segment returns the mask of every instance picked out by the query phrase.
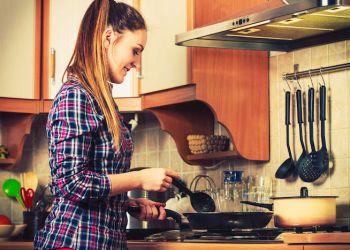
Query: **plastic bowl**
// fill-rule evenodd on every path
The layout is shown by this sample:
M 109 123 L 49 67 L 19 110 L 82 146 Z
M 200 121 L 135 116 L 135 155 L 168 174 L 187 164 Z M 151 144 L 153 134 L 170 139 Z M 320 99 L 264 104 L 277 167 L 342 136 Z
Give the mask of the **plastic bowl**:
M 0 225 L 0 241 L 5 241 L 13 237 L 15 237 L 22 233 L 24 229 L 25 229 L 27 225 L 25 224 L 12 224 L 10 225 Z

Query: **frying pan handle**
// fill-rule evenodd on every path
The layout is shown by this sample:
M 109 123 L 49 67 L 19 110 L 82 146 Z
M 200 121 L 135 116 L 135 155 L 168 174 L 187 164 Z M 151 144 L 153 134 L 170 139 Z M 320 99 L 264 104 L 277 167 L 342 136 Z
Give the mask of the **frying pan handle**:
M 268 210 L 273 211 L 273 204 L 261 203 L 254 202 L 248 201 L 240 201 L 240 203 L 245 204 L 246 204 L 254 206 L 261 207 L 268 209 Z
M 301 94 L 301 90 L 298 89 L 296 92 L 297 106 L 297 114 L 298 122 L 299 124 L 303 123 L 302 114 L 302 103 Z
M 290 125 L 290 91 L 286 91 L 285 94 L 285 111 L 286 109 L 285 118 L 285 125 Z
M 166 209 L 165 210 L 166 214 L 166 218 L 173 218 L 178 225 L 180 225 L 181 228 L 183 228 L 182 219 L 180 214 L 172 210 Z M 127 208 L 127 212 L 133 214 L 131 213 L 135 213 L 136 214 L 141 212 L 141 208 L 137 206 L 128 206 Z
M 321 121 L 325 121 L 326 119 L 326 111 L 325 113 L 326 109 L 326 88 L 324 85 L 320 87 L 320 119 Z
M 314 122 L 314 88 L 309 88 L 308 93 L 308 121 L 310 122 Z
M 188 194 L 190 196 L 194 193 L 186 187 L 180 180 L 174 177 L 173 179 L 172 177 L 172 184 L 178 188 L 180 192 L 182 192 Z

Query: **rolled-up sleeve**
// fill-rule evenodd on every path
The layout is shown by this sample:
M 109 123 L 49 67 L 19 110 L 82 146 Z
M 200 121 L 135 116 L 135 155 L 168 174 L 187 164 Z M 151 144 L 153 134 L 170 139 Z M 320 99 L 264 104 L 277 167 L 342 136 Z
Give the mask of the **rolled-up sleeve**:
M 92 199 L 102 199 L 108 197 L 111 188 L 111 184 L 107 175 L 103 171 L 99 172 L 92 169 L 93 139 L 95 133 L 102 124 L 103 115 L 97 113 L 92 101 L 88 94 L 81 89 L 71 88 L 65 94 L 62 98 L 58 98 L 51 115 L 51 119 L 49 130 L 51 133 L 51 154 L 54 159 L 55 164 L 54 171 L 56 191 L 56 195 L 64 197 L 77 201 L 88 201 Z

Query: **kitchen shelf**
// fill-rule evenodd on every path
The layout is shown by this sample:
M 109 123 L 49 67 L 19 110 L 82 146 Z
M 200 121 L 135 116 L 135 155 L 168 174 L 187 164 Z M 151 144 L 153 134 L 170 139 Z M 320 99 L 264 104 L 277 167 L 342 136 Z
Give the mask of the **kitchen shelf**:
M 209 165 L 209 163 L 221 161 L 236 158 L 240 157 L 239 156 L 238 152 L 234 151 L 224 151 L 220 152 L 216 152 L 204 154 L 190 154 L 186 156 L 186 159 L 191 162 L 196 163 L 200 165 L 202 164 Z
M 114 98 L 114 100 L 118 106 L 120 112 L 126 112 L 124 113 L 131 112 L 140 112 L 142 111 L 142 107 L 141 106 L 142 102 L 141 97 L 127 97 L 123 98 Z M 52 105 L 52 100 L 44 100 L 43 105 L 43 111 L 44 113 L 48 113 Z
M 7 169 L 14 168 L 21 159 L 22 158 L 23 148 L 26 137 L 30 134 L 33 121 L 37 114 L 10 113 L 1 113 L 2 127 L 1 131 L 2 143 L 7 149 L 11 158 L 3 159 L 0 160 L 0 168 L 5 168 Z
M 27 113 L 38 114 L 40 113 L 42 108 L 42 104 L 41 100 L 28 99 L 8 98 L 0 98 L 0 112 L 5 112 L 10 113 L 8 112 L 19 113 Z
M 8 158 L 4 159 L 0 159 L 0 166 L 12 165 L 13 164 L 17 161 L 16 160 L 15 158 Z

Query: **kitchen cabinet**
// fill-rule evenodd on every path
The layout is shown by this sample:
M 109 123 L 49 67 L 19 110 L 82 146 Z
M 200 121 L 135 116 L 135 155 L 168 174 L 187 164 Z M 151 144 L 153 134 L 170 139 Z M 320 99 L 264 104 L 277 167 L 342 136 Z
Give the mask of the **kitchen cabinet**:
M 189 82 L 194 83 L 194 86 L 185 86 L 159 92 L 144 94 L 143 99 L 143 107 L 154 113 L 160 121 L 162 129 L 168 132 L 174 139 L 178 150 L 183 160 L 190 165 L 212 165 L 220 161 L 239 157 L 251 160 L 269 161 L 269 117 L 268 74 L 268 51 L 242 51 L 224 49 L 188 48 Z M 233 1 L 187 0 L 188 28 L 191 29 L 217 22 L 228 17 L 264 9 L 274 8 L 282 5 L 283 1 L 279 0 L 263 1 L 254 0 L 244 1 Z M 188 148 L 186 138 L 187 134 L 213 134 L 215 120 L 227 129 L 236 150 L 209 154 L 191 155 Z M 177 122 L 180 118 L 182 122 Z
M 2 36 L 0 47 L 2 54 L 0 61 L 0 80 L 1 84 L 0 105 L 0 117 L 2 125 L 2 142 L 8 149 L 10 154 L 9 159 L 0 159 L 0 168 L 13 168 L 20 159 L 25 139 L 30 132 L 31 126 L 36 114 L 48 112 L 52 104 L 52 100 L 62 84 L 62 76 L 72 54 L 81 19 L 92 0 L 78 0 L 74 1 L 62 0 L 0 0 L 1 7 L 0 12 L 0 29 Z M 113 88 L 113 94 L 121 112 L 128 112 L 141 111 L 141 100 L 138 96 L 138 83 L 133 80 L 137 78 L 131 74 L 124 83 Z M 131 5 L 133 0 L 124 0 Z
M 167 89 L 188 83 L 187 73 L 188 69 L 187 60 L 187 48 L 176 46 L 174 40 L 174 34 L 187 31 L 187 0 L 179 0 L 175 1 L 171 0 L 141 0 L 139 9 L 146 21 L 148 32 L 146 48 L 142 54 L 142 74 L 140 83 L 141 89 L 141 94 Z
M 43 85 L 43 99 L 53 99 L 60 88 L 62 84 L 62 77 L 73 52 L 81 21 L 85 12 L 91 3 L 91 0 L 78 0 L 74 1 L 66 0 L 44 0 L 43 33 L 43 69 L 42 73 Z M 121 84 L 114 85 L 113 90 L 113 97 L 131 97 L 139 95 L 134 87 L 137 83 L 133 81 L 135 77 L 134 74 L 128 74 L 123 83 Z M 122 1 L 132 5 L 134 1 L 130 0 L 126 0 Z
M 42 4 L 40 0 L 0 0 L 0 30 L 1 36 L 0 49 L 1 53 L 0 66 L 0 78 L 1 88 L 0 95 L 1 99 L 6 98 L 39 99 L 40 97 L 39 87 L 40 83 L 40 63 L 41 21 L 40 16 Z
M 40 56 L 41 38 L 41 31 L 42 23 L 41 18 L 42 4 L 42 0 L 0 0 L 0 31 L 1 35 L 0 48 L 1 53 L 0 64 L 0 81 L 1 85 L 0 98 L 0 112 L 8 112 L 6 113 L 0 113 L 0 117 L 2 121 L 1 132 L 2 144 L 6 145 L 10 157 L 6 159 L 0 159 L 0 168 L 6 168 L 14 166 L 21 158 L 25 137 L 29 134 L 34 117 L 33 113 L 39 113 L 41 105 L 40 102 L 40 68 L 41 60 Z M 9 112 L 21 112 L 17 116 Z

